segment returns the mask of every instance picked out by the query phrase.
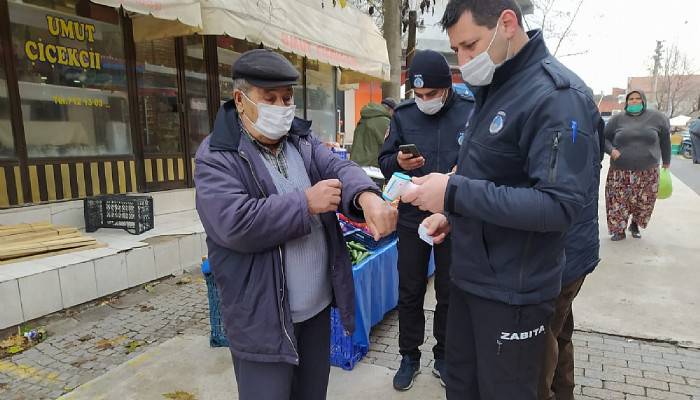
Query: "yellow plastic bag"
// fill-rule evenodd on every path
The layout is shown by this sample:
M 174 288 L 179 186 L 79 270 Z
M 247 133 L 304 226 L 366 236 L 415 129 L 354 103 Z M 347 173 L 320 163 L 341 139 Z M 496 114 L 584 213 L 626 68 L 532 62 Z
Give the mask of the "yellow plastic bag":
M 672 179 L 670 171 L 666 168 L 662 168 L 660 172 L 659 185 L 657 196 L 658 199 L 666 199 L 671 197 L 673 189 L 672 186 Z

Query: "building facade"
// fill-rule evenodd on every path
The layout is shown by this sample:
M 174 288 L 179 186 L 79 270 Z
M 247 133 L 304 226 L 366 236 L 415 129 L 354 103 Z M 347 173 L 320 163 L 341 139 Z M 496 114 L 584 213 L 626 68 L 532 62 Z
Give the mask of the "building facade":
M 241 53 L 264 45 L 220 34 L 192 34 L 172 37 L 135 33 L 133 15 L 120 8 L 108 7 L 84 0 L 0 0 L 0 171 L 0 208 L 76 199 L 95 195 L 154 191 L 193 187 L 193 157 L 200 143 L 209 133 L 220 104 L 232 96 L 231 65 Z M 298 115 L 314 121 L 312 127 L 321 140 L 336 141 L 338 132 L 344 129 L 346 94 L 337 89 L 340 83 L 340 68 L 300 54 L 281 51 L 298 69 L 302 77 L 294 92 Z

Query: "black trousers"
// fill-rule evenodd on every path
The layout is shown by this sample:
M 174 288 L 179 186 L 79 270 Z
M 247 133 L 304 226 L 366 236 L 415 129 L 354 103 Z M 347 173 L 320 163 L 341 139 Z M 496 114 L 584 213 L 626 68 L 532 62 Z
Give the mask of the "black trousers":
M 424 300 L 428 279 L 427 275 L 431 251 L 435 251 L 435 285 L 437 304 L 434 316 L 433 333 L 438 343 L 433 347 L 434 358 L 439 359 L 445 359 L 445 344 L 449 294 L 450 238 L 441 244 L 432 247 L 419 238 L 417 230 L 399 226 L 397 230 L 399 239 L 398 246 L 399 298 L 398 304 L 399 320 L 399 348 L 402 355 L 410 357 L 415 360 L 420 360 L 421 354 L 419 347 L 424 341 L 425 327 Z
M 554 300 L 537 305 L 515 306 L 478 297 L 465 292 L 453 285 L 450 290 L 450 304 L 447 331 L 446 372 L 447 400 L 538 400 L 538 385 L 542 368 L 545 348 L 545 333 L 554 308 Z
M 297 341 L 297 350 L 299 354 L 299 366 L 286 363 L 276 363 L 254 362 L 233 357 L 234 370 L 237 383 L 240 400 L 325 400 L 330 372 L 330 306 L 309 320 L 294 325 L 294 331 Z

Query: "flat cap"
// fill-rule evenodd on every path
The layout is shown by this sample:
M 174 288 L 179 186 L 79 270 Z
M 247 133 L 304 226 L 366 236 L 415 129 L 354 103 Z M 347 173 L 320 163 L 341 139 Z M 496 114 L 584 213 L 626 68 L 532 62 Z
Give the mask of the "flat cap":
M 233 79 L 244 79 L 254 86 L 266 88 L 279 87 L 293 85 L 299 80 L 299 74 L 296 68 L 285 58 L 281 55 L 271 50 L 265 49 L 254 49 L 243 53 L 234 63 L 232 67 L 232 75 Z

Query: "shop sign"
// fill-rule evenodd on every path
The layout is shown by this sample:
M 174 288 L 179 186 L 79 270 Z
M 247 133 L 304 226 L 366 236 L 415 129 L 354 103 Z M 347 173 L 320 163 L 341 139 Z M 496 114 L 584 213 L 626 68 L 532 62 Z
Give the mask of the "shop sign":
M 85 69 L 101 70 L 101 54 L 90 49 L 77 48 L 49 43 L 44 43 L 40 37 L 37 41 L 31 40 L 25 41 L 25 53 L 28 59 L 34 62 L 46 62 L 52 65 L 58 64 Z M 94 43 L 95 39 L 95 25 L 87 23 L 50 15 L 46 16 L 48 31 L 51 36 L 59 38 L 64 38 L 86 43 Z

